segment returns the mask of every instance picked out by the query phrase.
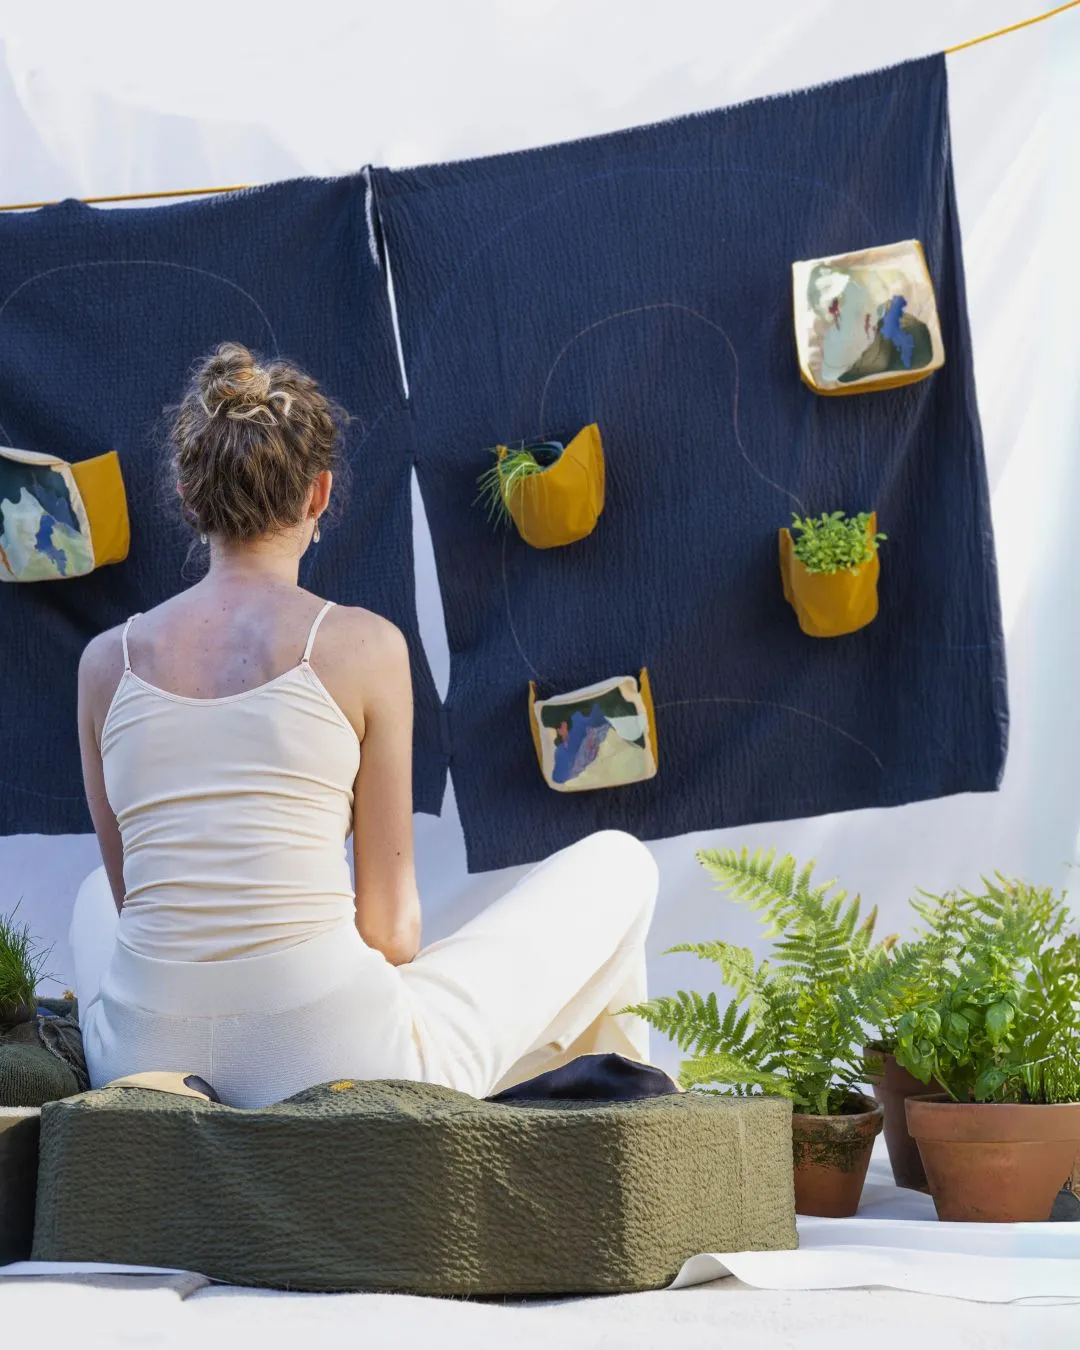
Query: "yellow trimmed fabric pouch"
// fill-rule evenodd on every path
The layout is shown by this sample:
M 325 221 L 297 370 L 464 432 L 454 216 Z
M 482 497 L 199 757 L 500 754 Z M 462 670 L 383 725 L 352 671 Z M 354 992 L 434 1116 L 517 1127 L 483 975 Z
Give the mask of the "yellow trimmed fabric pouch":
M 655 715 L 647 668 L 637 676 L 616 677 L 576 691 L 538 700 L 534 681 L 529 684 L 529 720 L 536 753 L 545 781 L 554 791 L 571 792 L 617 787 L 650 779 L 657 773 L 658 763 Z
M 582 429 L 564 448 L 556 442 L 547 442 L 535 447 L 537 462 L 542 463 L 539 452 L 545 451 L 552 460 L 537 472 L 515 476 L 504 491 L 504 500 L 521 537 L 533 547 L 543 549 L 562 546 L 583 538 L 592 532 L 604 507 L 605 483 L 605 463 L 599 427 L 594 423 Z M 515 452 L 503 445 L 496 448 L 500 463 Z
M 125 560 L 131 540 L 125 491 L 118 458 L 115 450 L 74 465 L 49 454 L 0 447 L 0 582 L 30 582 L 80 577 L 101 566 Z
M 823 638 L 842 636 L 856 631 L 871 623 L 878 613 L 878 581 L 880 574 L 880 557 L 876 547 L 869 559 L 861 564 L 856 572 L 846 568 L 831 572 L 811 572 L 795 554 L 792 534 L 786 527 L 779 530 L 779 558 L 784 597 L 795 611 L 801 630 L 810 637 Z M 875 511 L 870 517 L 868 533 L 872 539 L 877 533 L 877 515 Z
M 908 241 L 793 264 L 794 323 L 801 379 L 817 394 L 846 395 L 896 387 L 924 379 L 944 364 L 945 356 L 933 285 L 920 242 Z

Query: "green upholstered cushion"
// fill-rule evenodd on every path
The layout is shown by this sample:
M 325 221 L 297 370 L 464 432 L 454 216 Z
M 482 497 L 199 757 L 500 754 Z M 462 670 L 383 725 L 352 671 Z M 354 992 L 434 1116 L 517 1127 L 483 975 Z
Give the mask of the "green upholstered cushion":
M 103 1089 L 43 1107 L 34 1254 L 38 1260 L 87 1260 L 181 1267 L 237 1284 L 308 1290 L 384 1290 L 440 1295 L 544 1294 L 627 1291 L 665 1286 L 695 1252 L 795 1247 L 790 1105 L 777 1099 L 728 1099 L 688 1094 L 614 1103 L 555 1101 L 524 1106 L 487 1103 L 439 1086 L 393 1081 L 359 1082 L 313 1088 L 271 1107 L 250 1111 L 139 1089 Z
M 77 1093 L 80 1087 L 73 1070 L 41 1043 L 35 1019 L 3 1030 L 0 1034 L 0 1106 L 17 1107 L 33 1107 Z
M 0 1265 L 29 1258 L 31 1250 L 37 1168 L 39 1131 L 39 1111 L 35 1108 L 0 1107 Z

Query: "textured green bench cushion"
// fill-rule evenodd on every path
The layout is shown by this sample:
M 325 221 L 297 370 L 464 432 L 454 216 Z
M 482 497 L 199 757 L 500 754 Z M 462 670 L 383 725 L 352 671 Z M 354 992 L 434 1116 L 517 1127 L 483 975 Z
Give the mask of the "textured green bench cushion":
M 77 1093 L 79 1089 L 77 1078 L 71 1069 L 40 1042 L 36 1019 L 0 1031 L 0 1107 L 33 1107 Z
M 790 1105 L 778 1099 L 725 1099 L 688 1094 L 617 1103 L 552 1102 L 519 1107 L 486 1103 L 442 1087 L 404 1082 L 358 1082 L 310 1089 L 274 1106 L 251 1112 L 138 1089 L 105 1089 L 44 1106 L 33 1256 L 40 1260 L 87 1260 L 181 1267 L 230 1283 L 307 1290 L 385 1290 L 440 1295 L 543 1294 L 627 1291 L 664 1286 L 696 1252 L 795 1247 Z
M 0 1266 L 12 1261 L 28 1259 L 31 1252 L 39 1135 L 39 1111 L 34 1108 L 0 1106 Z

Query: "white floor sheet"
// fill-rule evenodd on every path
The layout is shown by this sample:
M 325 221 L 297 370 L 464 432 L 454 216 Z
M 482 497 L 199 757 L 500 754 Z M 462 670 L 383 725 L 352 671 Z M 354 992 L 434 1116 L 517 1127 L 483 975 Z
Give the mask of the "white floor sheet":
M 1080 1306 L 1080 1223 L 978 1224 L 939 1224 L 930 1197 L 894 1187 L 886 1158 L 879 1146 L 871 1166 L 858 1216 L 848 1221 L 800 1217 L 798 1251 L 702 1254 L 689 1259 L 668 1293 L 674 1314 L 679 1296 L 694 1286 L 717 1282 L 725 1286 L 777 1291 L 819 1291 L 882 1288 L 984 1304 L 1047 1303 Z M 18 1262 L 0 1269 L 0 1328 L 5 1324 L 4 1301 L 18 1291 L 24 1300 L 40 1277 L 48 1277 L 48 1294 L 39 1282 L 38 1294 L 44 1301 L 57 1295 L 56 1276 L 66 1274 L 76 1278 L 130 1273 L 142 1299 L 154 1288 L 176 1296 L 202 1297 L 205 1291 L 190 1292 L 181 1281 L 154 1280 L 151 1268 L 95 1265 L 91 1263 Z M 426 1300 L 457 1309 L 460 1301 Z M 320 1295 L 315 1300 L 344 1297 Z

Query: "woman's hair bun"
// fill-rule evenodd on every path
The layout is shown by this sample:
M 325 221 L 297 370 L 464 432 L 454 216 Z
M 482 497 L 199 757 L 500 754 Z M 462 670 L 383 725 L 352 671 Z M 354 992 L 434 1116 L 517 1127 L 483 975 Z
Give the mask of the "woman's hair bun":
M 312 483 L 322 471 L 340 469 L 341 432 L 348 416 L 325 396 L 314 379 L 283 359 L 265 363 L 241 343 L 225 342 L 197 365 L 181 402 L 174 410 L 170 429 L 171 463 L 187 520 L 197 531 L 239 542 L 299 524 Z
M 198 370 L 196 381 L 209 416 L 225 415 L 229 416 L 244 415 L 267 400 L 272 391 L 270 372 L 267 368 L 259 365 L 249 349 L 238 343 L 229 342 L 220 345 Z

